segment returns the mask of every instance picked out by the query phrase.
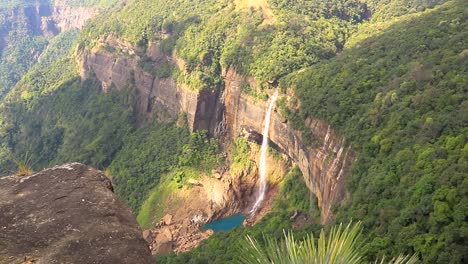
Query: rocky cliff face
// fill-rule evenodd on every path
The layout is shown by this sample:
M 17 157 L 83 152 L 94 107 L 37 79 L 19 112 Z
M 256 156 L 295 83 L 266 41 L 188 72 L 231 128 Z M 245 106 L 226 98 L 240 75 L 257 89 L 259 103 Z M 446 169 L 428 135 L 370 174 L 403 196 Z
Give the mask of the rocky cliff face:
M 29 176 L 13 176 L 0 178 L 0 263 L 134 263 L 153 263 L 148 247 L 129 208 L 122 203 L 112 191 L 112 184 L 101 172 L 78 163 L 73 163 L 47 169 Z
M 241 85 L 248 83 L 255 86 L 255 81 L 250 78 L 237 75 L 234 70 L 228 70 L 225 74 L 225 88 L 221 91 L 195 91 L 181 85 L 170 79 L 161 79 L 150 75 L 138 66 L 138 61 L 144 56 L 149 57 L 155 63 L 163 61 L 172 62 L 177 60 L 165 56 L 158 52 L 159 47 L 157 43 L 152 43 L 145 54 L 113 40 L 104 40 L 102 46 L 110 45 L 117 48 L 118 52 L 109 52 L 101 48 L 79 54 L 78 59 L 83 79 L 94 76 L 101 81 L 104 91 L 113 85 L 118 89 L 122 89 L 131 83 L 135 83 L 137 100 L 135 105 L 136 113 L 140 120 L 147 120 L 152 114 L 156 114 L 160 119 L 165 116 L 173 117 L 182 112 L 187 114 L 189 128 L 193 130 L 208 129 L 212 135 L 231 140 L 244 133 L 257 134 L 262 133 L 264 118 L 268 102 L 256 101 L 241 92 Z M 272 117 L 270 136 L 272 142 L 293 161 L 297 164 L 303 173 L 307 185 L 318 198 L 322 221 L 327 222 L 332 216 L 331 207 L 342 199 L 345 192 L 344 187 L 344 180 L 355 157 L 354 151 L 347 146 L 345 138 L 336 133 L 331 127 L 321 120 L 313 119 L 308 120 L 306 125 L 311 131 L 317 143 L 316 147 L 305 144 L 300 132 L 293 129 L 291 125 L 285 122 L 276 110 Z M 127 56 L 117 55 L 124 52 Z
M 68 5 L 70 0 L 46 0 L 8 1 L 2 0 L 0 3 L 0 97 L 4 97 L 40 58 L 44 50 L 46 50 L 48 44 L 55 45 L 59 43 L 55 42 L 48 42 L 55 36 L 61 32 L 73 28 L 81 28 L 86 20 L 98 13 L 100 9 L 89 7 L 79 7 Z M 67 38 L 73 36 L 76 34 L 70 34 Z
M 317 196 L 319 206 L 321 210 L 321 219 L 324 224 L 332 217 L 331 207 L 342 199 L 345 192 L 344 185 L 344 180 L 355 158 L 355 153 L 346 143 L 345 138 L 336 133 L 331 127 L 321 120 L 315 119 L 308 119 L 306 125 L 311 131 L 314 138 L 318 143 L 318 147 L 305 144 L 301 133 L 290 126 L 279 113 L 275 111 L 272 115 L 270 134 L 270 139 L 281 151 L 289 156 L 298 166 L 302 172 L 306 183 L 310 190 Z M 226 126 L 226 130 L 228 138 L 234 138 L 246 131 L 248 133 L 261 133 L 264 125 L 264 116 L 269 102 L 258 102 L 241 93 L 240 86 L 245 83 L 256 84 L 248 78 L 237 75 L 234 70 L 228 70 L 225 78 L 226 82 L 223 96 L 225 109 L 222 119 Z
M 55 0 L 52 8 L 52 12 L 50 18 L 58 29 L 61 31 L 64 31 L 75 28 L 82 28 L 87 20 L 93 17 L 98 14 L 101 10 L 95 7 L 71 6 L 67 0 Z
M 112 86 L 120 90 L 134 85 L 136 100 L 134 108 L 136 116 L 139 122 L 145 122 L 155 115 L 160 120 L 165 120 L 176 117 L 180 113 L 186 113 L 188 125 L 191 130 L 208 129 L 212 126 L 213 114 L 212 109 L 216 108 L 218 91 L 197 91 L 176 83 L 173 79 L 156 77 L 139 67 L 139 61 L 145 56 L 153 63 L 175 62 L 172 58 L 159 52 L 159 43 L 151 43 L 145 53 L 132 47 L 128 44 L 112 37 L 108 37 L 100 42 L 100 46 L 88 52 L 83 52 L 77 56 L 80 67 L 80 74 L 83 79 L 95 77 L 101 82 L 104 93 Z M 106 51 L 106 47 L 111 47 L 113 52 Z
M 26 6 L 21 5 L 10 9 L 0 9 L 0 52 L 6 44 L 5 39 L 10 31 L 15 30 L 25 30 L 30 32 L 30 34 L 37 35 L 54 36 L 61 32 L 74 28 L 81 28 L 87 20 L 98 14 L 102 10 L 92 7 L 78 7 L 70 6 L 66 0 L 60 0 L 52 1 L 48 4 L 44 1 L 36 0 L 38 1 L 32 1 Z

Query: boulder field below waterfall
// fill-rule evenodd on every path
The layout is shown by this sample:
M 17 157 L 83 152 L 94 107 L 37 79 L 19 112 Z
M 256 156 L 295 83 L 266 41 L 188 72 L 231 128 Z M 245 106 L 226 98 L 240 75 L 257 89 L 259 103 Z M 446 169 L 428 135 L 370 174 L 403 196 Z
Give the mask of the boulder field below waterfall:
M 255 143 L 249 143 L 250 147 L 249 158 L 252 162 L 247 166 L 239 170 L 226 167 L 214 169 L 209 175 L 201 175 L 196 179 L 189 180 L 190 185 L 176 190 L 165 200 L 158 201 L 159 207 L 153 211 L 162 211 L 162 215 L 153 215 L 147 230 L 143 233 L 154 255 L 160 255 L 174 251 L 178 253 L 191 250 L 199 245 L 201 241 L 213 235 L 213 230 L 202 231 L 200 227 L 208 222 L 240 213 L 248 214 L 255 202 L 258 186 L 258 170 L 257 165 L 259 157 L 259 146 Z M 261 207 L 254 216 L 249 215 L 244 223 L 251 225 L 257 222 L 273 208 L 274 199 L 279 192 L 278 184 L 283 180 L 290 165 L 289 160 L 267 155 L 269 186 Z
M 78 163 L 73 163 L 47 169 L 29 176 L 12 176 L 0 178 L 0 263 L 108 263 L 153 263 L 149 249 L 142 236 L 136 221 L 130 209 L 123 204 L 112 191 L 112 185 L 102 172 Z

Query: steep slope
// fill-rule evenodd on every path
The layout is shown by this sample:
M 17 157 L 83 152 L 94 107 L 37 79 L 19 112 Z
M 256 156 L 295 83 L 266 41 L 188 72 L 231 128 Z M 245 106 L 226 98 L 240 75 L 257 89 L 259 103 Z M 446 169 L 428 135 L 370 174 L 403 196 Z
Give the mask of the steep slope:
M 268 1 L 264 0 L 255 0 L 251 1 L 241 0 L 235 0 L 234 2 L 236 6 L 237 9 L 251 9 L 249 8 L 257 9 L 261 10 L 262 13 L 264 18 L 264 24 L 270 24 L 274 23 L 276 19 Z
M 467 209 L 466 186 L 467 158 L 467 75 L 467 5 L 466 1 L 453 1 L 431 11 L 405 17 L 398 21 L 377 25 L 384 30 L 375 30 L 374 24 L 355 36 L 358 40 L 336 58 L 295 75 L 290 79 L 301 102 L 299 107 L 290 118 L 297 121 L 297 127 L 303 127 L 303 122 L 310 116 L 323 118 L 342 131 L 353 147 L 359 154 L 347 186 L 351 196 L 341 208 L 335 208 L 339 215 L 337 222 L 351 219 L 362 220 L 372 243 L 369 247 L 369 254 L 373 256 L 384 253 L 388 255 L 400 251 L 419 252 L 424 263 L 461 263 L 467 260 L 466 247 Z
M 247 131 L 258 134 L 262 133 L 263 124 L 259 122 L 264 116 L 268 105 L 242 93 L 241 87 L 247 85 L 259 89 L 254 82 L 249 83 L 248 78 L 239 75 L 231 68 L 221 80 L 226 84 L 221 91 L 212 90 L 196 91 L 185 85 L 178 84 L 173 80 L 157 77 L 139 67 L 137 58 L 122 57 L 117 53 L 111 53 L 105 50 L 96 49 L 79 57 L 81 73 L 84 78 L 94 77 L 101 82 L 104 90 L 112 86 L 119 90 L 124 90 L 128 84 L 134 82 L 137 93 L 135 111 L 137 118 L 141 123 L 156 116 L 160 120 L 166 120 L 168 116 L 174 118 L 185 111 L 189 130 L 208 130 L 213 135 L 220 138 L 226 142 L 232 141 Z M 331 207 L 344 196 L 344 180 L 355 157 L 354 151 L 346 144 L 345 139 L 324 122 L 320 120 L 310 119 L 307 122 L 316 141 L 314 146 L 307 146 L 304 142 L 302 135 L 288 124 L 284 120 L 279 113 L 274 113 L 272 119 L 271 140 L 281 152 L 285 154 L 299 166 L 310 189 L 318 196 L 319 204 L 322 209 L 322 222 L 326 222 L 332 218 Z M 127 46 L 118 46 L 107 39 L 106 45 L 111 45 L 116 50 L 132 50 Z M 167 60 L 165 55 L 159 54 L 150 60 L 155 63 Z M 153 41 L 149 47 L 159 47 L 159 43 Z
M 106 1 L 106 3 L 97 1 L 89 1 L 83 4 L 79 3 L 84 1 L 64 0 L 17 0 L 4 3 L 0 3 L 0 98 L 2 98 L 40 58 L 42 52 L 53 38 L 59 33 L 82 28 L 85 22 L 96 15 L 103 10 L 117 3 L 119 1 Z M 65 51 L 71 48 L 66 46 Z
M 308 118 L 315 117 L 330 121 L 333 127 L 340 129 L 358 154 L 357 159 L 347 184 L 350 195 L 341 206 L 334 207 L 338 215 L 337 222 L 353 219 L 363 221 L 370 244 L 366 247 L 370 260 L 381 254 L 391 255 L 397 252 L 417 252 L 424 263 L 466 263 L 466 170 L 466 136 L 467 68 L 466 61 L 466 2 L 454 1 L 432 11 L 384 22 L 369 23 L 352 38 L 348 47 L 336 58 L 291 76 L 282 83 L 293 87 L 299 102 L 292 100 L 282 108 L 288 119 L 306 134 L 310 133 L 306 125 Z M 228 236 L 219 235 L 204 243 L 195 252 L 175 257 L 160 258 L 163 263 L 182 263 L 188 259 L 201 261 L 214 259 L 220 263 L 235 262 L 234 252 L 222 244 L 234 245 L 241 231 L 237 231 Z

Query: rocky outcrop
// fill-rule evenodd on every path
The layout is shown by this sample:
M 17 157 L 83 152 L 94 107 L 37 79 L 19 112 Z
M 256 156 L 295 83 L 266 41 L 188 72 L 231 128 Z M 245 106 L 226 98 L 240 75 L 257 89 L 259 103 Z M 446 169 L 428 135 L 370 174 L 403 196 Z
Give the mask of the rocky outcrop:
M 56 28 L 57 28 L 61 31 L 65 31 L 70 29 L 77 28 L 79 29 L 83 27 L 86 21 L 91 18 L 98 14 L 102 10 L 95 7 L 85 6 L 76 6 L 70 5 L 69 0 L 55 0 L 52 8 L 52 12 L 50 18 L 54 23 Z
M 15 38 L 17 34 L 21 34 L 20 37 L 24 37 L 26 34 L 33 35 L 48 35 L 59 32 L 52 27 L 55 25 L 50 25 L 43 21 L 42 18 L 47 17 L 51 15 L 51 6 L 42 4 L 38 0 L 35 3 L 33 2 L 26 6 L 20 6 L 12 8 L 0 8 L 0 53 L 11 43 L 15 43 Z
M 141 120 L 147 120 L 154 112 L 158 117 L 165 116 L 174 117 L 182 112 L 187 114 L 188 125 L 191 130 L 207 129 L 211 135 L 223 138 L 229 141 L 246 132 L 252 134 L 258 134 L 257 138 L 261 138 L 265 113 L 268 102 L 254 99 L 241 92 L 241 86 L 247 84 L 256 87 L 254 79 L 237 75 L 235 71 L 231 69 L 224 74 L 225 84 L 224 89 L 217 90 L 195 91 L 170 79 L 161 79 L 153 76 L 146 72 L 138 66 L 138 62 L 144 57 L 149 57 L 154 63 L 167 62 L 172 62 L 176 65 L 177 59 L 164 56 L 158 49 L 158 43 L 151 43 L 145 54 L 133 50 L 128 46 L 112 44 L 113 41 L 104 40 L 102 46 L 110 45 L 115 49 L 118 45 L 118 52 L 109 52 L 102 48 L 95 49 L 89 52 L 84 52 L 78 57 L 82 78 L 88 78 L 94 74 L 101 82 L 104 90 L 113 85 L 118 89 L 122 89 L 134 82 L 137 98 L 135 107 L 137 117 Z M 342 199 L 345 193 L 344 186 L 344 181 L 355 158 L 355 153 L 346 143 L 345 137 L 341 136 L 322 120 L 310 118 L 306 121 L 306 125 L 310 131 L 315 141 L 315 145 L 305 145 L 301 132 L 295 130 L 276 110 L 272 117 L 270 133 L 270 138 L 274 145 L 298 165 L 310 190 L 317 196 L 320 209 L 323 224 L 332 218 L 331 207 Z M 127 56 L 122 56 L 118 53 L 127 53 Z
M 4 32 L 8 32 L 12 28 L 18 28 L 22 27 L 25 28 L 34 34 L 43 34 L 43 18 L 48 17 L 52 15 L 52 8 L 51 6 L 40 1 L 32 1 L 27 5 L 20 5 L 16 7 L 12 8 L 0 8 L 0 12 L 3 16 L 0 22 L 0 27 Z
M 135 115 L 140 123 L 150 119 L 155 115 L 161 120 L 165 120 L 176 117 L 181 112 L 187 113 L 188 124 L 192 130 L 197 107 L 198 97 L 197 92 L 176 84 L 175 80 L 158 78 L 138 67 L 138 58 L 134 54 L 133 57 L 120 56 L 102 49 L 97 49 L 92 52 L 85 54 L 79 62 L 81 70 L 81 76 L 88 79 L 92 74 L 101 82 L 103 90 L 106 91 L 112 86 L 119 90 L 129 87 L 134 87 L 135 91 L 135 106 L 134 104 Z
M 148 247 L 129 208 L 120 202 L 112 190 L 112 185 L 102 172 L 77 163 L 73 163 L 47 169 L 29 176 L 13 176 L 0 178 L 0 263 L 76 263 L 153 263 Z
M 178 252 L 186 252 L 198 246 L 200 242 L 214 234 L 212 230 L 200 231 L 200 224 L 187 219 L 187 221 L 175 224 L 168 225 L 164 223 L 151 230 L 145 230 L 147 233 L 146 239 L 149 244 L 153 254 L 156 255 L 160 255 L 169 253 L 173 251 Z

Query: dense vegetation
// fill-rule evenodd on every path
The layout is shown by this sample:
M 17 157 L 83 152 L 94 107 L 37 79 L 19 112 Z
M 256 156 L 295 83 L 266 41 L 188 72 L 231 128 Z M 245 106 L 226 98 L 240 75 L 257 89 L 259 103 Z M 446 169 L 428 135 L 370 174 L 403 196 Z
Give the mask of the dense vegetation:
M 186 137 L 182 147 L 177 154 L 177 160 L 173 160 L 171 165 L 165 174 L 161 175 L 157 175 L 159 181 L 153 181 L 153 184 L 147 185 L 143 185 L 138 189 L 147 191 L 149 187 L 154 186 L 147 195 L 138 194 L 138 199 L 146 198 L 140 208 L 135 208 L 135 212 L 138 212 L 137 217 L 138 223 L 144 228 L 151 228 L 153 224 L 159 221 L 163 216 L 167 208 L 173 208 L 181 205 L 176 203 L 169 197 L 178 189 L 192 187 L 191 179 L 197 180 L 203 175 L 210 175 L 212 169 L 222 161 L 222 157 L 219 155 L 218 140 L 208 138 L 205 130 L 200 132 L 192 133 L 190 137 Z M 168 164 L 167 160 L 154 164 L 155 168 L 160 168 L 162 164 Z M 175 142 L 168 142 L 168 147 L 173 147 L 174 144 L 180 144 L 182 140 Z M 138 180 L 141 174 L 134 174 Z M 147 171 L 154 175 L 154 170 Z M 155 148 L 160 148 L 160 145 L 154 145 Z M 120 165 L 117 159 L 114 163 Z M 130 167 L 131 168 L 138 169 L 138 167 Z
M 359 155 L 347 184 L 349 195 L 343 204 L 334 208 L 337 223 L 353 219 L 362 221 L 366 242 L 365 251 L 369 260 L 379 259 L 384 254 L 392 256 L 417 253 L 424 263 L 462 263 L 467 261 L 468 210 L 467 185 L 468 158 L 467 99 L 468 68 L 467 1 L 455 0 L 441 6 L 442 0 L 363 0 L 304 1 L 272 0 L 262 9 L 250 8 L 246 1 L 193 1 L 131 1 L 120 9 L 100 16 L 87 25 L 81 34 L 69 32 L 50 41 L 26 31 L 15 31 L 7 37 L 18 41 L 3 50 L 0 59 L 0 96 L 16 84 L 0 106 L 0 176 L 16 169 L 13 159 L 25 161 L 35 169 L 70 161 L 79 161 L 105 170 L 116 184 L 116 192 L 132 207 L 143 227 L 160 213 L 155 205 L 167 189 L 183 187 L 187 179 L 208 171 L 220 161 L 216 141 L 208 138 L 204 131 L 190 134 L 179 119 L 165 125 L 156 122 L 136 127 L 133 108 L 135 93 L 131 84 L 125 90 L 100 93 L 100 84 L 91 80 L 81 82 L 70 50 L 76 38 L 80 49 L 92 49 L 105 36 L 112 34 L 144 51 L 151 41 L 160 41 L 163 54 L 174 54 L 186 63 L 178 72 L 166 65 L 153 69 L 142 59 L 141 64 L 160 77 L 173 77 L 195 89 L 216 89 L 222 87 L 224 71 L 231 67 L 241 74 L 255 77 L 260 87 L 243 86 L 244 91 L 264 98 L 266 88 L 275 87 L 292 90 L 300 103 L 281 104 L 283 113 L 295 127 L 310 135 L 303 121 L 312 116 L 325 120 L 345 136 Z M 291 217 L 295 211 L 307 213 L 311 219 L 295 230 L 295 237 L 301 238 L 311 231 L 318 231 L 316 202 L 310 203 L 309 191 L 300 179 L 300 172 L 295 168 L 283 184 L 275 208 L 255 226 L 216 234 L 192 252 L 160 257 L 157 263 L 238 263 L 238 242 L 247 234 L 260 241 L 263 233 L 271 233 L 274 238 L 281 238 L 285 229 L 293 229 Z M 232 154 L 234 166 L 247 163 L 245 142 L 238 140 Z M 110 3 L 106 1 L 73 1 L 79 5 Z M 40 62 L 35 67 L 30 54 Z
M 293 9 L 283 8 L 284 3 L 280 1 L 273 1 L 274 16 L 269 17 L 266 11 L 250 9 L 247 1 L 179 1 L 154 1 L 146 0 L 133 3 L 110 15 L 101 16 L 86 27 L 80 41 L 81 48 L 89 48 L 95 45 L 101 36 L 110 34 L 118 36 L 144 49 L 150 41 L 161 40 L 164 52 L 169 54 L 173 51 L 186 62 L 179 80 L 196 89 L 207 89 L 218 88 L 222 83 L 221 72 L 231 66 L 240 73 L 255 76 L 261 86 L 273 84 L 281 77 L 295 70 L 314 64 L 321 59 L 330 58 L 343 47 L 345 41 L 357 22 L 361 22 L 365 14 L 365 8 L 357 1 L 350 1 L 349 5 L 341 6 L 338 1 L 332 1 L 331 5 L 337 11 L 327 17 L 323 14 L 330 7 L 321 5 L 319 1 L 315 1 L 313 12 L 300 13 L 310 1 L 299 1 Z M 354 15 L 340 15 L 348 11 Z
M 460 263 L 467 260 L 466 250 L 468 206 L 467 193 L 468 150 L 467 109 L 468 58 L 466 42 L 467 36 L 467 4 L 463 1 L 454 1 L 434 10 L 406 17 L 398 22 L 384 25 L 385 31 L 364 39 L 362 35 L 355 36 L 364 40 L 347 49 L 338 57 L 301 73 L 292 76 L 289 83 L 295 83 L 297 97 L 302 101 L 299 111 L 290 114 L 290 119 L 296 121 L 296 125 L 304 129 L 302 120 L 310 116 L 321 117 L 342 131 L 360 154 L 348 183 L 348 190 L 352 195 L 343 208 L 336 208 L 337 222 L 352 219 L 362 220 L 366 235 L 371 242 L 368 248 L 370 257 L 382 254 L 392 255 L 398 252 L 420 252 L 424 263 Z M 370 32 L 364 29 L 364 34 Z
M 109 168 L 112 176 L 117 188 L 117 193 L 124 198 L 134 211 L 138 212 L 149 191 L 154 188 L 159 181 L 162 174 L 172 172 L 175 181 L 182 186 L 187 178 L 197 178 L 197 175 L 190 175 L 188 168 L 196 168 L 205 173 L 210 170 L 217 164 L 218 160 L 216 156 L 217 152 L 217 143 L 213 140 L 209 140 L 204 132 L 198 132 L 190 135 L 186 127 L 179 128 L 172 124 L 156 124 L 140 130 L 126 137 L 126 141 L 122 149 L 114 160 Z
M 77 69 L 72 56 L 72 47 L 75 46 L 79 31 L 73 29 L 52 37 L 37 29 L 38 25 L 28 17 L 28 12 L 21 8 L 38 4 L 49 5 L 51 1 L 9 1 L 0 6 L 0 87 L 0 176 L 13 172 L 15 167 L 14 160 L 36 169 L 71 160 L 76 160 L 102 167 L 109 163 L 121 143 L 115 139 L 124 135 L 116 131 L 125 131 L 132 127 L 132 111 L 127 107 L 132 98 L 127 94 L 110 93 L 111 97 L 100 94 L 96 83 L 90 82 L 81 83 L 77 75 Z M 108 126 L 98 127 L 99 119 L 111 118 L 115 115 L 116 120 L 122 120 L 122 126 L 114 131 Z M 95 153 L 96 149 L 101 143 L 110 149 L 103 148 L 100 154 Z M 80 110 L 80 104 L 90 108 Z M 78 135 L 87 139 L 80 142 Z M 13 7 L 20 9 L 16 12 L 12 11 Z M 103 113 L 110 110 L 116 113 Z M 123 107 L 121 100 L 126 100 Z M 110 125 L 110 120 L 104 121 Z M 109 140 L 107 145 L 103 140 Z M 119 125 L 118 121 L 112 125 Z
M 123 1 L 119 0 L 61 0 L 61 4 L 71 6 L 88 7 L 111 7 Z
M 44 31 L 41 21 L 36 16 L 52 15 L 49 13 L 55 0 L 5 0 L 0 2 L 0 99 L 7 94 L 22 77 L 40 60 L 41 64 L 35 67 L 45 68 L 54 60 L 69 52 L 74 44 L 79 32 L 76 29 L 61 33 L 57 36 L 53 36 L 54 33 Z M 86 6 L 104 9 L 114 7 L 121 0 L 62 0 L 56 2 L 62 5 L 75 6 Z M 44 52 L 48 54 L 41 54 Z
M 110 7 L 122 1 L 120 0 L 3 0 L 0 3 L 0 8 L 8 8 L 8 9 L 21 7 L 25 7 L 41 5 L 50 5 L 55 2 L 59 2 L 60 4 L 70 6 L 87 7 L 91 6 L 96 7 Z
M 0 4 L 0 99 L 5 96 L 22 77 L 34 66 L 37 68 L 46 68 L 53 62 L 69 53 L 78 35 L 78 30 L 72 30 L 65 32 L 53 37 L 48 34 L 44 34 L 36 28 L 41 25 L 38 25 L 25 15 L 21 15 L 21 11 L 17 11 L 18 15 L 12 15 L 13 12 L 11 8 L 3 7 Z M 42 1 L 45 5 L 50 0 Z M 29 12 L 24 11 L 26 15 Z M 35 64 L 39 62 L 39 66 Z
M 182 120 L 182 127 L 177 127 L 174 123 L 160 124 L 156 122 L 143 128 L 137 129 L 133 116 L 133 92 L 130 88 L 124 91 L 112 90 L 105 94 L 101 93 L 99 85 L 91 81 L 82 82 L 76 75 L 74 64 L 69 60 L 63 57 L 48 68 L 39 67 L 25 76 L 8 98 L 12 102 L 6 102 L 2 107 L 0 138 L 2 143 L 0 151 L 0 176 L 14 172 L 16 167 L 14 161 L 19 160 L 36 170 L 53 165 L 76 161 L 106 170 L 116 185 L 116 192 L 136 213 L 149 192 L 158 183 L 161 175 L 172 172 L 177 186 L 184 184 L 188 178 L 195 178 L 198 171 L 206 173 L 219 163 L 218 146 L 216 140 L 209 140 L 205 132 L 189 133 Z M 22 100 L 11 100 L 14 95 L 18 96 Z
M 20 16 L 16 17 L 11 15 L 12 9 L 0 6 L 0 98 L 2 98 L 13 86 L 34 64 L 42 51 L 47 46 L 47 38 L 44 36 L 35 32 L 33 25 L 30 25 L 26 16 L 22 17 Z
M 186 62 L 178 81 L 184 82 L 194 89 L 210 89 L 219 88 L 222 84 L 221 73 L 229 67 L 233 68 L 239 73 L 255 77 L 261 87 L 273 85 L 282 77 L 294 71 L 332 57 L 343 48 L 344 44 L 352 32 L 375 11 L 377 20 L 394 17 L 413 12 L 419 11 L 445 1 L 416 1 L 409 3 L 402 1 L 371 1 L 367 4 L 362 1 L 353 0 L 341 1 L 297 1 L 292 5 L 290 1 L 278 0 L 270 1 L 271 8 L 266 1 L 262 10 L 254 9 L 247 1 L 154 1 L 147 0 L 133 2 L 122 9 L 96 19 L 85 28 L 80 43 L 82 48 L 95 46 L 102 35 L 114 35 L 144 49 L 150 41 L 160 40 L 165 53 L 170 55 L 173 51 Z
M 65 162 L 76 161 L 102 168 L 109 165 L 117 150 L 121 147 L 123 138 L 132 128 L 132 113 L 126 106 L 123 96 L 113 92 L 104 95 L 100 93 L 95 84 L 87 83 L 81 85 L 79 79 L 71 79 L 56 90 L 38 99 L 27 100 L 11 103 L 2 108 L 5 118 L 2 128 L 1 135 L 4 151 L 5 160 L 0 160 L 0 174 L 6 174 L 13 169 L 8 163 L 11 157 L 22 160 L 26 157 L 32 157 L 28 160 L 33 168 L 38 169 Z

